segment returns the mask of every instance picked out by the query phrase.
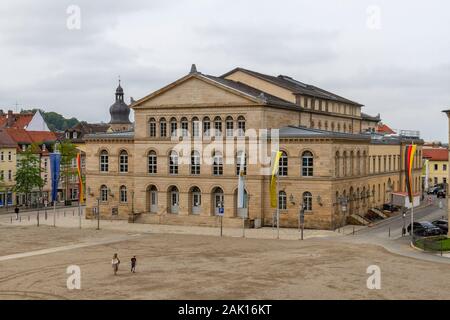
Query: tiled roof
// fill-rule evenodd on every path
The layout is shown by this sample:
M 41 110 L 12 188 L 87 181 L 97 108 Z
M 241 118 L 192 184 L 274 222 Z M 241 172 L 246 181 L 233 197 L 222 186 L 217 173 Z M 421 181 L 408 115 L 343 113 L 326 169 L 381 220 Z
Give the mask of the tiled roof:
M 28 144 L 35 143 L 39 143 L 47 141 L 53 141 L 57 140 L 56 134 L 52 132 L 42 131 L 27 131 L 24 129 L 6 128 L 2 130 L 4 130 L 11 138 L 14 142 L 19 143 Z
M 2 129 L 0 129 L 0 147 L 16 147 L 17 145 L 17 143 L 11 138 L 9 134 Z
M 435 161 L 448 161 L 448 150 L 444 148 L 423 148 L 423 158 L 424 158 Z
M 299 109 L 299 107 L 295 104 L 272 95 L 242 83 L 210 75 L 200 74 L 203 76 L 222 85 L 233 89 L 241 92 L 254 98 L 259 99 L 265 103 L 275 105 L 289 107 Z
M 380 124 L 382 125 L 377 126 L 377 131 L 378 133 L 391 134 L 395 134 L 396 132 L 390 128 L 390 127 L 385 124 Z
M 243 72 L 285 88 L 291 91 L 296 94 L 300 94 L 332 100 L 362 106 L 362 104 L 353 101 L 310 84 L 303 83 L 288 76 L 283 75 L 275 76 L 264 74 L 250 70 L 238 67 L 227 73 L 221 76 L 221 78 L 225 78 L 229 75 L 237 71 Z
M 8 127 L 12 128 L 23 129 L 27 127 L 31 121 L 34 115 L 33 113 L 13 113 L 12 115 L 13 119 L 12 124 Z M 0 127 L 7 127 L 8 125 L 8 115 L 9 114 L 5 113 L 0 115 Z
M 361 116 L 363 120 L 380 121 L 381 119 L 379 114 L 376 116 L 372 116 L 365 113 L 361 112 Z

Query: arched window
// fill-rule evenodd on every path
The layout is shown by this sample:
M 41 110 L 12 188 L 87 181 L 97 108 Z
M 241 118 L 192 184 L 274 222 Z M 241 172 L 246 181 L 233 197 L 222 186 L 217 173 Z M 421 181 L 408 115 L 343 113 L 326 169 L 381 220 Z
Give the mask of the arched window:
M 106 185 L 102 185 L 100 189 L 100 197 L 101 201 L 106 202 L 108 201 L 108 189 Z
M 157 172 L 157 156 L 155 151 L 150 151 L 148 154 L 148 173 L 152 174 L 156 174 Z
M 178 136 L 177 135 L 177 130 L 178 128 L 177 123 L 177 119 L 175 118 L 171 118 L 170 123 L 171 136 L 174 137 Z
M 181 120 L 181 125 L 182 135 L 183 137 L 187 137 L 189 133 L 188 122 L 187 118 L 185 117 L 184 116 Z
M 243 116 L 239 116 L 238 119 L 238 136 L 245 136 L 246 126 L 246 122 L 244 117 Z
M 229 115 L 226 119 L 226 136 L 228 137 L 232 137 L 234 134 L 234 121 L 232 117 L 230 116 Z
M 279 191 L 278 204 L 280 210 L 287 210 L 287 197 L 285 192 L 283 191 Z
M 221 137 L 222 135 L 222 121 L 220 117 L 216 117 L 214 120 L 214 135 L 217 137 Z
M 351 151 L 350 154 L 350 161 L 349 165 L 350 165 L 349 171 L 349 175 L 352 176 L 353 176 L 355 172 L 354 171 L 354 151 Z
M 150 118 L 149 123 L 149 136 L 152 137 L 156 137 L 156 120 L 154 118 Z
M 193 137 L 199 137 L 200 135 L 200 126 L 199 119 L 197 117 L 193 117 L 195 118 L 192 118 L 192 133 Z
M 331 124 L 331 131 L 334 132 L 335 130 L 335 124 L 333 121 Z
M 108 153 L 106 150 L 102 150 L 100 154 L 100 160 L 99 158 L 100 166 L 100 171 L 103 172 L 108 172 L 109 168 L 109 158 Z
M 119 172 L 126 173 L 124 172 L 128 172 L 128 153 L 124 150 L 122 150 L 119 155 Z
M 169 174 L 178 174 L 178 155 L 176 151 L 171 151 L 169 157 Z
M 337 132 L 340 132 L 341 130 L 341 126 L 339 122 L 337 125 Z
M 304 192 L 303 195 L 303 201 L 304 207 L 306 211 L 311 211 L 312 209 L 312 194 L 309 192 Z
M 240 176 L 241 163 L 242 163 L 243 171 L 243 175 L 246 175 L 247 171 L 247 162 L 246 155 L 244 151 L 240 151 L 237 153 L 236 164 L 236 175 Z M 243 164 L 242 161 L 242 159 L 243 160 Z
M 324 127 L 325 126 L 324 128 L 327 132 L 328 130 L 328 121 L 325 121 Z
M 322 125 L 321 121 L 318 121 L 318 129 L 322 129 Z
M 302 155 L 302 176 L 313 176 L 313 154 L 309 151 L 304 151 Z
M 210 137 L 210 133 L 211 125 L 209 117 L 204 117 L 203 120 L 203 135 L 206 137 Z
M 343 152 L 342 165 L 342 174 L 344 177 L 347 176 L 348 173 L 347 168 L 347 152 L 345 151 Z
M 214 154 L 213 159 L 213 175 L 219 176 L 217 175 L 223 175 L 223 158 L 221 153 L 216 151 Z
M 343 132 L 347 132 L 347 127 L 346 123 L 344 123 L 343 128 Z
M 127 190 L 126 186 L 121 186 L 120 189 L 120 202 L 122 203 L 126 203 L 127 201 Z
M 161 118 L 160 121 L 160 137 L 166 137 L 167 135 L 167 124 L 165 118 Z
M 279 160 L 279 170 L 278 175 L 281 176 L 287 176 L 288 174 L 288 157 L 286 153 L 287 152 L 282 151 L 282 154 Z
M 199 152 L 194 150 L 194 151 L 191 152 L 191 170 L 190 170 L 192 175 L 199 175 L 200 173 L 200 154 Z

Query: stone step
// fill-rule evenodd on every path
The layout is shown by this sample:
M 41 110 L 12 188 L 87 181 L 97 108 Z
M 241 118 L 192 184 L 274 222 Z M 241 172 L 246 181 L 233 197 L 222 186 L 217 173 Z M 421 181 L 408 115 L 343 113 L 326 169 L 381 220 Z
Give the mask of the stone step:
M 376 214 L 381 218 L 384 219 L 388 218 L 388 216 L 380 210 L 375 208 L 373 208 L 369 209 L 369 210 Z
M 354 220 L 354 221 L 360 225 L 368 226 L 371 222 L 363 217 L 357 214 L 351 214 L 349 218 Z

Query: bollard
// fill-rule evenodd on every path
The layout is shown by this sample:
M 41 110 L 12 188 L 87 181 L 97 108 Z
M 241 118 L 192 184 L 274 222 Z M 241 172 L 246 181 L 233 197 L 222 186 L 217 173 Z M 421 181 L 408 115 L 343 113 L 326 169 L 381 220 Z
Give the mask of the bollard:
M 11 216 L 11 223 L 12 225 L 12 220 L 13 220 Z
M 391 236 L 391 228 L 389 226 L 389 239 Z
M 72 212 L 74 217 L 74 210 Z
M 353 225 L 353 236 L 355 233 L 355 227 Z

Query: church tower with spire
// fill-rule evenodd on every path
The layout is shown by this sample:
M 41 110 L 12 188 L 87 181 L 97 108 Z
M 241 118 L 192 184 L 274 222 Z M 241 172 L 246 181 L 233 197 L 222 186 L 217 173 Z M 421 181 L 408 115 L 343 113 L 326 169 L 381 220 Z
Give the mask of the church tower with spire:
M 121 86 L 121 82 L 119 78 L 119 84 L 116 90 L 115 96 L 115 100 L 114 104 L 110 107 L 109 111 L 111 116 L 111 119 L 109 123 L 112 131 L 127 131 L 132 129 L 132 124 L 130 120 L 129 121 L 130 110 L 129 106 L 124 102 L 124 92 Z

